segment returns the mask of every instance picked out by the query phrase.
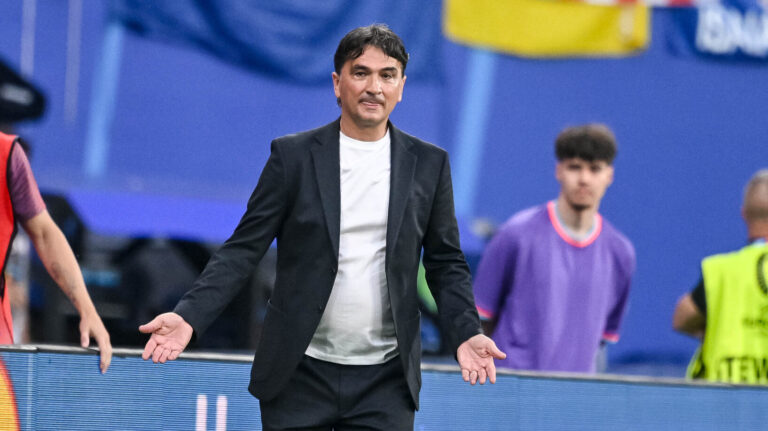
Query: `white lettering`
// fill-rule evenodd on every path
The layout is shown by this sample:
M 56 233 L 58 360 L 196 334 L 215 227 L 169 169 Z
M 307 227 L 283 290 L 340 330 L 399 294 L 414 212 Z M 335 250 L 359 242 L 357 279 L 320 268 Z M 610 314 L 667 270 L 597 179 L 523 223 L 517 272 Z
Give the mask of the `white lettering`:
M 701 8 L 698 14 L 698 19 L 696 39 L 696 45 L 699 50 L 716 54 L 727 54 L 731 53 L 735 50 L 729 33 L 726 29 L 724 8 L 719 5 L 714 5 Z
M 207 425 L 207 396 L 203 394 L 198 394 L 197 401 L 196 420 L 196 424 L 195 431 L 206 431 Z
M 768 52 L 768 16 L 752 11 L 748 11 L 744 17 L 742 29 L 742 49 L 746 54 L 758 57 L 765 57 Z
M 768 57 L 768 15 L 751 10 L 743 14 L 736 9 L 727 7 L 717 4 L 703 6 L 699 9 L 696 36 L 696 47 L 701 51 L 719 55 L 734 54 L 739 50 L 747 56 L 764 58 Z
M 226 431 L 227 415 L 227 397 L 224 395 L 219 395 L 217 398 L 217 406 L 216 427 L 216 431 Z
M 227 421 L 227 411 L 228 401 L 226 395 L 218 395 L 216 403 L 216 412 L 215 431 L 226 431 Z M 203 394 L 198 394 L 197 398 L 196 421 L 195 431 L 206 431 L 207 427 L 207 396 Z

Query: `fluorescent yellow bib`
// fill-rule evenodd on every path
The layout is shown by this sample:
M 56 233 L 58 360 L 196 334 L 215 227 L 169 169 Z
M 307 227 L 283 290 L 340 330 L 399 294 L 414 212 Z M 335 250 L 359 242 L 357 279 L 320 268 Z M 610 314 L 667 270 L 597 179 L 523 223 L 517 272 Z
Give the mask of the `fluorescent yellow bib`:
M 712 381 L 757 384 L 768 384 L 768 279 L 768 244 L 756 243 L 735 252 L 708 257 L 702 261 L 702 270 L 706 295 L 707 321 L 704 340 L 689 368 L 689 377 L 703 378 Z

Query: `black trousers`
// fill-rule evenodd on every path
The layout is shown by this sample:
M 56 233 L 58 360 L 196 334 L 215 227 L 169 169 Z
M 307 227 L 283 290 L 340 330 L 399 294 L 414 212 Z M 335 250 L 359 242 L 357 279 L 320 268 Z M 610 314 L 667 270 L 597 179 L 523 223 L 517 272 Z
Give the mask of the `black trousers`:
M 415 408 L 405 380 L 399 358 L 394 358 L 386 363 L 374 365 L 342 365 L 323 361 L 305 356 L 284 390 L 270 401 L 260 401 L 263 431 L 293 430 L 322 431 L 382 430 L 395 431 L 413 430 Z

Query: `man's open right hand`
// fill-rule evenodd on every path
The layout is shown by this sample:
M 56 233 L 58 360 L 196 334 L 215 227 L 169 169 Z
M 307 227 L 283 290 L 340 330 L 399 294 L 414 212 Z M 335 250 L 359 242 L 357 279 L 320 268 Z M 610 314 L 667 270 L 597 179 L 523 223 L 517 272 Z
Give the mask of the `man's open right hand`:
M 185 348 L 188 344 L 193 334 L 193 329 L 180 315 L 170 312 L 161 314 L 148 323 L 140 326 L 138 331 L 145 333 L 152 334 L 144 349 L 142 357 L 145 361 L 151 357 L 154 363 L 164 363 L 168 360 L 175 360 Z

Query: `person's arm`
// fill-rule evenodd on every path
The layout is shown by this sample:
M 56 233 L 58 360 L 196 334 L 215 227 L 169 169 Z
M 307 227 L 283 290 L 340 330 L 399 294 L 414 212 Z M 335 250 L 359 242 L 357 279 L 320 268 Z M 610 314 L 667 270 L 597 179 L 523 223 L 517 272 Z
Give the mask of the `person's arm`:
M 112 348 L 109 335 L 87 291 L 80 269 L 73 253 L 64 235 L 52 219 L 46 209 L 21 224 L 27 233 L 47 271 L 56 283 L 67 296 L 80 315 L 80 339 L 82 347 L 88 347 L 91 336 L 95 339 L 100 351 L 100 368 L 103 374 L 110 365 L 112 354 Z
M 445 155 L 427 229 L 423 242 L 423 260 L 428 284 L 436 301 L 441 322 L 456 350 L 456 357 L 461 369 L 463 379 L 473 384 L 479 382 L 483 385 L 488 378 L 494 384 L 496 375 L 493 358 L 503 359 L 506 355 L 498 349 L 493 341 L 481 333 L 481 326 L 472 293 L 471 277 L 468 266 L 459 245 L 459 234 L 454 210 L 450 168 L 447 155 Z
M 139 328 L 140 332 L 150 334 L 142 356 L 145 360 L 151 358 L 156 363 L 176 359 L 194 336 L 200 336 L 240 290 L 276 236 L 282 224 L 288 207 L 287 176 L 279 143 L 273 140 L 271 154 L 248 203 L 247 209 L 232 235 L 212 257 L 190 291 L 184 295 L 171 313 L 164 313 Z
M 694 301 L 690 292 L 680 298 L 675 308 L 673 316 L 673 328 L 677 331 L 691 336 L 700 340 L 703 338 L 706 325 L 706 317 L 701 311 Z

